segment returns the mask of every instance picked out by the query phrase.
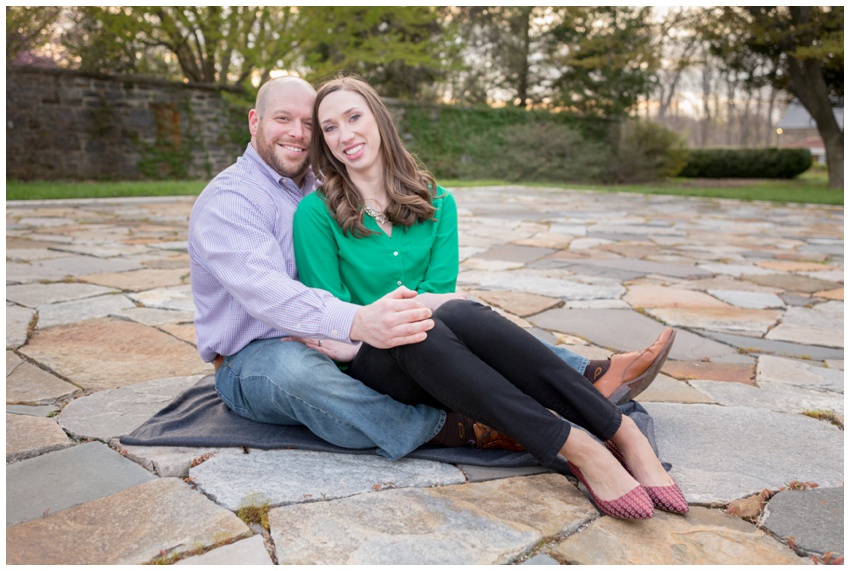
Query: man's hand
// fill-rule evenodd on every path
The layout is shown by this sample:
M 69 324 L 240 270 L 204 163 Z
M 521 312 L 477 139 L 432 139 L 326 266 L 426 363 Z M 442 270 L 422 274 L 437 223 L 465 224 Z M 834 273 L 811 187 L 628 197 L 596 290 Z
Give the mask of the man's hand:
M 431 293 L 423 293 L 418 295 L 417 300 L 430 309 L 434 311 L 444 303 L 449 301 L 458 299 L 467 300 L 468 298 L 465 294 L 459 293 L 445 293 L 441 294 Z
M 317 351 L 337 362 L 342 363 L 348 363 L 354 360 L 361 346 L 361 342 L 352 344 L 340 341 L 326 339 L 322 340 L 307 338 L 288 337 L 280 340 L 283 341 L 295 341 L 300 342 L 308 347 Z
M 362 307 L 355 315 L 350 334 L 351 341 L 362 341 L 378 348 L 387 348 L 421 342 L 427 337 L 427 331 L 434 327 L 434 322 L 430 319 L 432 311 L 416 299 L 417 293 L 402 286 L 369 305 Z

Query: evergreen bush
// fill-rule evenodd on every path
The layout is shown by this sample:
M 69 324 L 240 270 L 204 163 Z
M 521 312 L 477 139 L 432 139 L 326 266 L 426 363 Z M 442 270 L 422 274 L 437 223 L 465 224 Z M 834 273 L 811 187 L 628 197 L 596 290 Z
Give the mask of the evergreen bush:
M 748 178 L 791 179 L 808 170 L 812 164 L 812 157 L 809 149 L 790 149 L 768 148 L 757 149 L 743 148 L 717 148 L 713 149 L 691 149 L 686 164 L 678 176 L 693 178 Z

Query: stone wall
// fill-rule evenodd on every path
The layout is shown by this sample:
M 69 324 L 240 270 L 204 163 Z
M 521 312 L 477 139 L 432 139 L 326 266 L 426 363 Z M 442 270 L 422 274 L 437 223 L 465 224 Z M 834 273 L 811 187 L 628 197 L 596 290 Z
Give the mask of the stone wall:
M 208 178 L 228 166 L 243 152 L 247 134 L 247 117 L 244 111 L 227 102 L 219 87 L 171 82 L 147 78 L 78 73 L 73 71 L 8 66 L 6 78 L 6 152 L 7 178 L 26 180 L 136 179 L 143 178 Z

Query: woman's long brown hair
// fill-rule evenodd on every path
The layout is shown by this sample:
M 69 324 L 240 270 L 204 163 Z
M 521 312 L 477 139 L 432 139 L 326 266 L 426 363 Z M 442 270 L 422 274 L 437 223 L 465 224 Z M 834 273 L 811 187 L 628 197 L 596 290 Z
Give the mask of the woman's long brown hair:
M 345 232 L 360 237 L 375 233 L 367 228 L 363 222 L 362 198 L 348 175 L 346 166 L 335 157 L 324 140 L 318 117 L 318 109 L 324 98 L 334 92 L 342 90 L 355 92 L 362 96 L 376 120 L 381 140 L 381 152 L 385 168 L 384 183 L 390 201 L 384 213 L 393 224 L 409 227 L 418 222 L 433 220 L 436 209 L 431 203 L 437 189 L 435 180 L 431 173 L 421 167 L 413 156 L 403 145 L 388 108 L 374 89 L 367 83 L 358 77 L 346 76 L 328 81 L 319 88 L 314 106 L 312 119 L 314 131 L 310 150 L 313 170 L 321 179 L 322 193 L 332 215 Z

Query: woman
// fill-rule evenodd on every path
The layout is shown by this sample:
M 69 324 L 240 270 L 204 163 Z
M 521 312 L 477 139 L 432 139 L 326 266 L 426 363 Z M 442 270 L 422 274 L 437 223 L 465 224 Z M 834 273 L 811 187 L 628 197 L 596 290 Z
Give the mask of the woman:
M 417 165 L 400 140 L 387 108 L 368 83 L 348 77 L 330 81 L 319 89 L 314 108 L 311 156 L 324 181 L 321 189 L 301 202 L 295 218 L 294 239 L 300 279 L 307 285 L 324 289 L 347 301 L 365 305 L 401 285 L 419 292 L 418 300 L 432 309 L 435 326 L 421 343 L 383 350 L 365 344 L 345 355 L 314 340 L 307 344 L 334 358 L 350 361 L 348 373 L 376 389 L 409 404 L 427 403 L 464 414 L 513 437 L 545 466 L 552 465 L 560 454 L 568 459 L 570 468 L 585 485 L 604 514 L 636 520 L 653 516 L 653 507 L 685 514 L 688 506 L 678 487 L 664 470 L 642 432 L 584 378 L 532 336 L 483 305 L 469 301 L 455 291 L 458 268 L 457 215 L 454 199 Z M 590 432 L 608 445 L 610 451 L 582 430 L 573 430 L 559 415 Z

